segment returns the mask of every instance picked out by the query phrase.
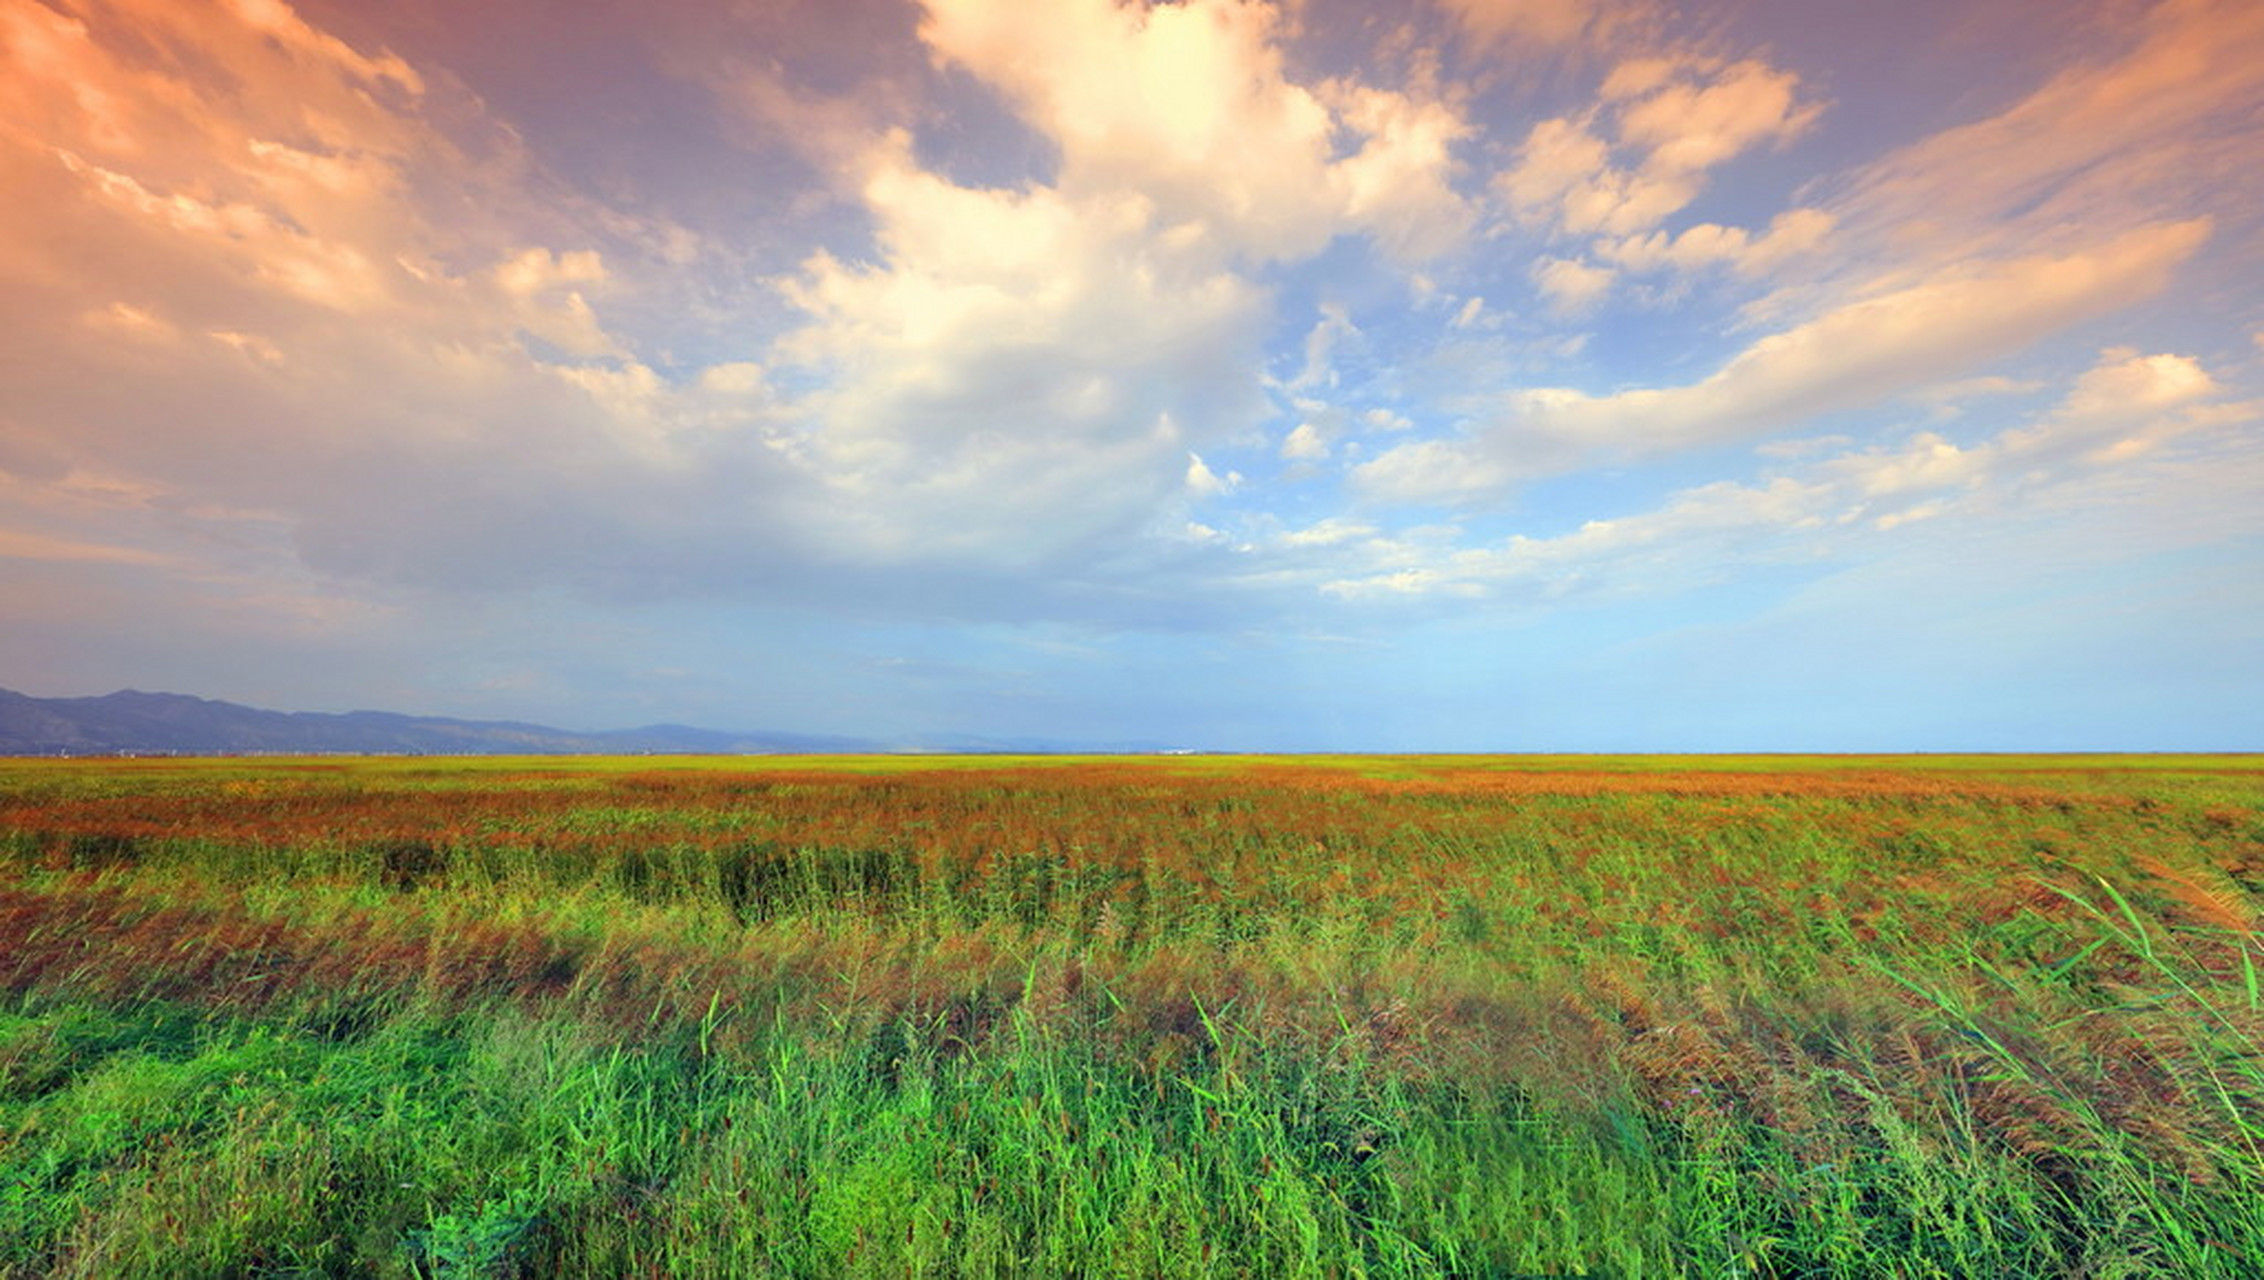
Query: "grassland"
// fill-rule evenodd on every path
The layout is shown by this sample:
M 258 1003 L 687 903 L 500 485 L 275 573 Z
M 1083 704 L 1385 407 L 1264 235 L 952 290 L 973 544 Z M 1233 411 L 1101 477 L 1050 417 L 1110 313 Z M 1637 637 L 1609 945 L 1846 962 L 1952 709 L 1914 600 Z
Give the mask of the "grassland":
M 2264 1247 L 2264 759 L 2253 757 L 1164 758 L 1158 759 L 0 761 L 0 1275 L 253 1275 L 2256 1276 Z

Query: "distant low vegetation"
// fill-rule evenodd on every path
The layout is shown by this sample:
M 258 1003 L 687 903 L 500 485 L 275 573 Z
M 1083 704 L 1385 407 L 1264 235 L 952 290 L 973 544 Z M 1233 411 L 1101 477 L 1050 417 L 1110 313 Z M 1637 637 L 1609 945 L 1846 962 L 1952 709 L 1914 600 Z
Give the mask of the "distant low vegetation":
M 0 1275 L 335 1275 L 2255 1276 L 2264 1236 L 2264 758 L 1232 759 L 0 761 Z

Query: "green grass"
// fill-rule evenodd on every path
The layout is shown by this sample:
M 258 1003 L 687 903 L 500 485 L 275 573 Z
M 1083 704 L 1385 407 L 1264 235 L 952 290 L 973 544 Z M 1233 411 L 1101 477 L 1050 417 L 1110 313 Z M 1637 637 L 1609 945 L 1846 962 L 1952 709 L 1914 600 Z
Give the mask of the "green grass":
M 2252 1276 L 2264 1254 L 2264 782 L 2253 757 L 1003 760 L 899 761 L 162 761 L 0 764 L 0 1275 L 254 1275 Z

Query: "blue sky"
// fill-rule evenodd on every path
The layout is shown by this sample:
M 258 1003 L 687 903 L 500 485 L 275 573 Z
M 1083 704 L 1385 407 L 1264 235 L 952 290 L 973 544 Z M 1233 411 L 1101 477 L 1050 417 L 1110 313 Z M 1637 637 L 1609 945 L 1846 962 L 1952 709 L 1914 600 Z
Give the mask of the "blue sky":
M 1637 0 L 1121 4 L 1100 0 L 628 5 L 0 0 L 0 601 L 0 685 L 49 696 L 156 687 L 297 710 L 367 707 L 607 728 L 662 721 L 911 739 L 949 733 L 1235 749 L 1638 750 L 2258 749 L 2264 701 L 2264 10 L 2227 0 L 1878 6 L 1755 2 L 1681 10 Z

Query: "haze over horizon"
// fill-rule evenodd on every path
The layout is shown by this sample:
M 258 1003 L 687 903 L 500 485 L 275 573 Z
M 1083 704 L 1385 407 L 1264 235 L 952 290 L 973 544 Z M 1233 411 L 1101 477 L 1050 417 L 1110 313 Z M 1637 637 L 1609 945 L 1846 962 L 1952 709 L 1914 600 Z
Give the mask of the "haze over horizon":
M 1228 750 L 2242 750 L 2264 741 L 2264 7 L 2238 0 L 1820 6 L 1770 0 L 1679 9 L 1643 0 L 784 1 L 765 3 L 0 0 L 0 686 L 46 697 L 154 688 L 291 711 L 372 709 L 600 729 L 659 723 L 886 738 L 957 734 L 1164 742 Z

